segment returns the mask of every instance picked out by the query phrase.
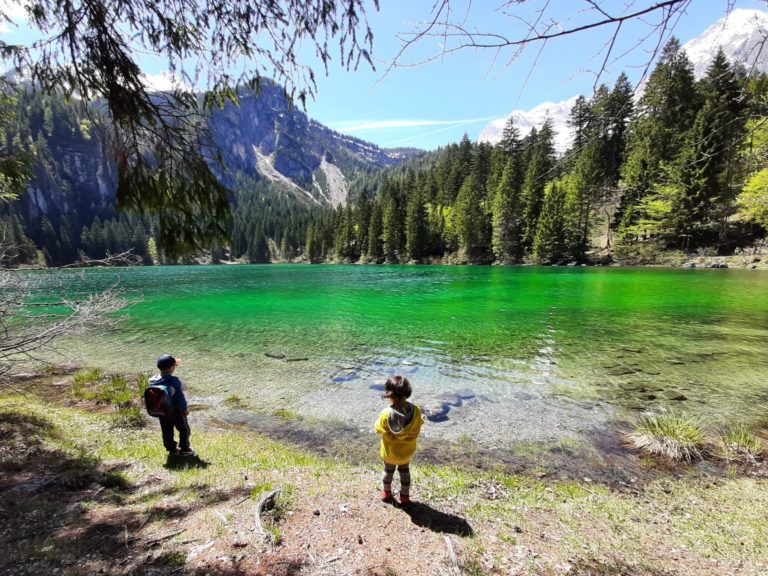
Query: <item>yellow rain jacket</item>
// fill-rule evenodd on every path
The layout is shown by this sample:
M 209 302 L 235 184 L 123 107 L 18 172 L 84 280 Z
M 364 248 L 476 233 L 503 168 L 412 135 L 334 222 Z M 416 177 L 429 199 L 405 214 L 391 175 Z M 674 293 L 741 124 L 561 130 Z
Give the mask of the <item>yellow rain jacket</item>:
M 381 413 L 374 427 L 376 432 L 382 435 L 380 450 L 380 455 L 385 463 L 398 465 L 409 463 L 416 450 L 416 443 L 423 421 L 422 412 L 418 406 L 412 404 L 414 413 L 411 421 L 398 432 L 393 432 L 389 425 L 389 418 L 391 407 L 385 408 Z

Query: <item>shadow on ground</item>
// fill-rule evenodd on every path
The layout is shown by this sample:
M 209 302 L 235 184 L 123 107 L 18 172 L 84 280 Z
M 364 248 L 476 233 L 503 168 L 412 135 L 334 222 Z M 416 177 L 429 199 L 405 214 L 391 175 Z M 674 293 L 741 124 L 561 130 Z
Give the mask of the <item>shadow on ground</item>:
M 198 469 L 204 469 L 208 467 L 210 463 L 202 459 L 198 455 L 188 456 L 182 456 L 178 455 L 174 456 L 169 455 L 166 460 L 164 467 L 170 470 L 182 470 L 195 468 Z
M 570 569 L 568 574 L 574 576 L 672 576 L 678 573 L 659 570 L 644 565 L 638 566 L 633 566 L 620 559 L 610 560 L 600 560 L 592 558 L 580 558 L 570 563 Z
M 166 521 L 183 518 L 202 507 L 242 495 L 200 485 L 172 488 L 148 485 L 130 486 L 123 472 L 123 465 L 108 465 L 86 453 L 58 450 L 49 443 L 57 437 L 57 428 L 54 421 L 38 415 L 27 413 L 21 407 L 0 409 L 0 550 L 0 575 L 27 576 L 58 573 L 70 575 L 109 574 L 178 574 L 187 558 L 181 553 L 159 556 L 159 544 L 174 536 Z M 226 576 L 244 573 L 238 566 L 222 567 L 214 573 Z M 286 569 L 276 569 L 270 573 L 288 576 L 297 572 L 286 563 Z M 135 504 L 151 502 L 155 497 L 159 503 L 151 508 L 138 510 Z
M 427 528 L 434 532 L 441 533 L 447 533 L 462 536 L 472 536 L 474 533 L 472 527 L 465 519 L 455 515 L 445 513 L 435 509 L 424 503 L 418 502 L 414 502 L 401 508 L 410 517 L 413 523 L 421 527 Z

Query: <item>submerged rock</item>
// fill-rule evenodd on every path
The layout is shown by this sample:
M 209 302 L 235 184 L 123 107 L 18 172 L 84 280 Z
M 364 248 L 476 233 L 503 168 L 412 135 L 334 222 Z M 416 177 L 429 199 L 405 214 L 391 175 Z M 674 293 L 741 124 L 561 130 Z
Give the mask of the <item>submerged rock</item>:
M 442 393 L 437 398 L 441 401 L 455 407 L 458 407 L 462 405 L 462 398 L 454 393 Z
M 450 410 L 450 405 L 446 403 L 436 403 L 428 404 L 422 407 L 422 412 L 426 419 L 431 422 L 443 422 L 448 420 L 448 414 Z
M 265 353 L 265 356 L 275 359 L 285 359 L 286 355 L 282 353 L 274 353 L 269 352 Z

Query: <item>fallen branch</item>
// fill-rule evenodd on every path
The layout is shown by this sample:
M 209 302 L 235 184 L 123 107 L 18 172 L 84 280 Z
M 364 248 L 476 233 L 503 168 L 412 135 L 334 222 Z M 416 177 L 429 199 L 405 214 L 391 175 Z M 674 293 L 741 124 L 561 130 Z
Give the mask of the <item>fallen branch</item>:
M 262 516 L 265 512 L 274 508 L 275 502 L 277 497 L 281 492 L 280 488 L 272 491 L 262 498 L 257 506 L 256 513 L 256 528 L 261 535 L 265 538 L 270 537 L 264 529 L 262 522 Z
M 186 531 L 186 529 L 182 529 L 177 531 L 160 537 L 152 540 L 147 541 L 147 546 L 151 546 L 163 541 L 174 537 Z
M 451 567 L 451 572 L 459 575 L 461 572 L 456 554 L 454 550 L 452 542 L 448 535 L 444 536 L 447 549 Z

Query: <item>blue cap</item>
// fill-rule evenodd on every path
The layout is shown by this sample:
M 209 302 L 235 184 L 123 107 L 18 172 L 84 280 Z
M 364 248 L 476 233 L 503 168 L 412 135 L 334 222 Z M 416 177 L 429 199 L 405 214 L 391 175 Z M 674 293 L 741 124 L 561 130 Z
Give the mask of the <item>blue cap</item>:
M 157 367 L 161 370 L 165 370 L 177 365 L 180 364 L 180 360 L 178 360 L 171 355 L 167 354 L 163 354 L 157 358 Z

